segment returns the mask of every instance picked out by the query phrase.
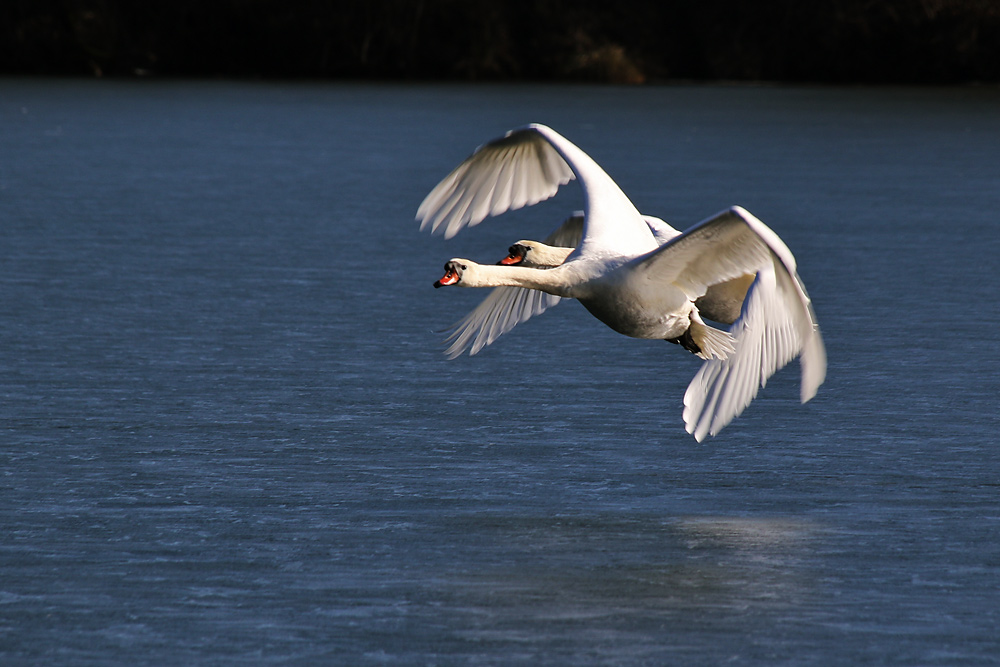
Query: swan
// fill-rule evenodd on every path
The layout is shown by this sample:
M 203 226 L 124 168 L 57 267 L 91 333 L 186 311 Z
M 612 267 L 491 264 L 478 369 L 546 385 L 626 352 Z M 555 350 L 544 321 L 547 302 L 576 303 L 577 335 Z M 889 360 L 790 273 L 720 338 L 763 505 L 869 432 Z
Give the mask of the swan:
M 516 287 L 496 287 L 473 311 L 443 331 L 450 332 L 445 341 L 450 344 L 444 352 L 451 360 L 468 350 L 471 357 L 517 325 L 557 304 L 561 298 L 539 291 Z M 575 212 L 543 242 L 522 239 L 510 246 L 507 256 L 500 260 L 501 264 L 543 268 L 551 268 L 564 262 L 582 235 L 583 212 Z M 755 275 L 747 274 L 728 281 L 710 286 L 705 294 L 694 301 L 700 313 L 708 319 L 725 324 L 732 324 L 740 314 L 743 301 Z M 660 245 L 681 234 L 661 219 L 643 214 L 644 220 Z
M 539 291 L 516 287 L 496 287 L 473 311 L 444 331 L 450 332 L 445 342 L 450 344 L 444 353 L 452 360 L 467 350 L 473 355 L 521 322 L 541 313 L 560 302 L 560 297 Z M 542 242 L 522 240 L 510 246 L 507 257 L 500 260 L 500 264 L 539 268 L 551 268 L 562 264 L 578 243 L 582 235 L 584 212 L 578 211 L 573 213 Z M 643 215 L 644 220 L 660 245 L 681 233 L 659 218 Z M 739 304 L 743 299 L 743 294 L 739 294 Z
M 687 430 L 699 441 L 720 431 L 748 405 L 770 376 L 798 355 L 802 371 L 800 399 L 810 401 L 825 378 L 826 356 L 811 303 L 797 272 L 794 257 L 778 236 L 759 220 L 740 207 L 728 209 L 659 244 L 652 230 L 621 189 L 588 155 L 553 129 L 535 123 L 510 132 L 478 149 L 432 189 L 416 211 L 421 228 L 449 237 L 487 218 L 553 197 L 560 186 L 578 178 L 586 203 L 579 242 L 558 266 L 539 268 L 506 264 L 484 265 L 462 258 L 451 258 L 436 286 L 511 287 L 534 290 L 556 297 L 577 299 L 599 320 L 619 333 L 636 338 L 663 339 L 677 342 L 706 361 L 685 391 L 683 416 Z M 696 304 L 710 287 L 750 275 L 755 275 L 742 303 L 740 314 L 727 332 L 706 324 Z

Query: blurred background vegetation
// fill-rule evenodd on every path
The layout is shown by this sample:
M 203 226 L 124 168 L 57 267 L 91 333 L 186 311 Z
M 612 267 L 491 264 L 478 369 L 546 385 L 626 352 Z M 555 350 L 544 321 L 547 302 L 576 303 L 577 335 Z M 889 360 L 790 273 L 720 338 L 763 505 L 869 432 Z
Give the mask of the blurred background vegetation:
M 312 78 L 415 80 L 655 82 L 669 80 L 751 80 L 801 82 L 922 83 L 1000 82 L 1000 0 L 508 0 L 364 0 L 1 0 L 0 5 L 0 74 L 12 75 Z

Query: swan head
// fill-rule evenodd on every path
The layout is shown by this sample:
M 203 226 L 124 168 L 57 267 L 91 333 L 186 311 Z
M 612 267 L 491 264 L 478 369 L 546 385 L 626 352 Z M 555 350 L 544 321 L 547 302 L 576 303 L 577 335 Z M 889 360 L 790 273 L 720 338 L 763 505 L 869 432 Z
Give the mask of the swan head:
M 462 281 L 463 274 L 468 268 L 468 264 L 467 260 L 455 259 L 451 259 L 444 265 L 445 275 L 434 283 L 434 288 L 458 284 Z
M 497 263 L 504 265 L 519 265 L 524 267 L 541 268 L 549 268 L 557 266 L 563 263 L 572 250 L 572 248 L 557 247 L 530 240 L 521 240 L 512 245 L 508 250 L 509 254 Z
M 517 265 L 522 263 L 526 260 L 527 256 L 531 249 L 527 242 L 517 242 L 508 249 L 509 254 L 497 263 L 501 265 Z

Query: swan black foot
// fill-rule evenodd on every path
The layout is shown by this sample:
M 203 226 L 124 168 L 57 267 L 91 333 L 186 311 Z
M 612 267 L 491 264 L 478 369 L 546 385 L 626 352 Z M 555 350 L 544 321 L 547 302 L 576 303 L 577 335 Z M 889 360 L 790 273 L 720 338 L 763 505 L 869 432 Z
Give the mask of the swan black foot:
M 685 349 L 696 355 L 700 355 L 702 351 L 691 335 L 691 331 L 689 327 L 681 336 L 670 339 L 664 339 L 669 342 L 680 345 Z

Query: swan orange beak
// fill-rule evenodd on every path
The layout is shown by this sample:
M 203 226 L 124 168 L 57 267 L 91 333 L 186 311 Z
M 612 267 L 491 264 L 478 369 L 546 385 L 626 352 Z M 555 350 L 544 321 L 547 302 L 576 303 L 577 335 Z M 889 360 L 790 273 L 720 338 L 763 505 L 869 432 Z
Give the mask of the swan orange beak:
M 443 286 L 453 285 L 459 281 L 460 277 L 457 272 L 451 269 L 448 269 L 444 276 L 433 284 L 435 288 L 439 288 Z
M 523 260 L 523 255 L 519 255 L 512 253 L 506 257 L 500 260 L 499 264 L 504 265 L 515 265 L 521 263 Z

